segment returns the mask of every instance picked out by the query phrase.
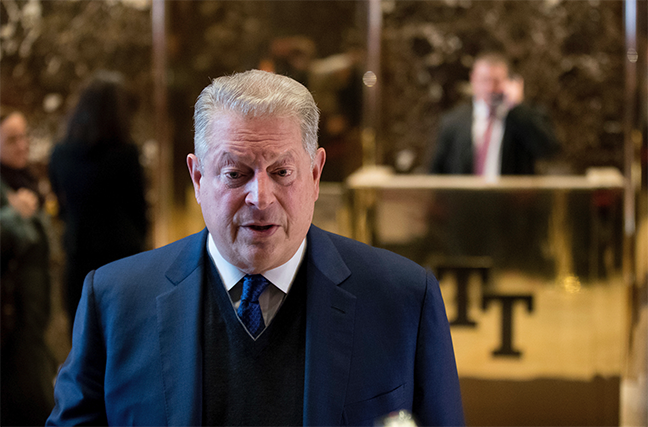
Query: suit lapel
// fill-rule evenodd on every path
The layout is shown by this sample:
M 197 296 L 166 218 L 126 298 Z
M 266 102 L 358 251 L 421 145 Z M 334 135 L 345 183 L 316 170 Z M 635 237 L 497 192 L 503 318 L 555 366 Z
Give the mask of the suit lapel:
M 203 232 L 190 237 L 186 246 L 172 263 L 166 273 L 167 278 L 176 286 L 170 291 L 157 297 L 158 332 L 159 336 L 168 425 L 200 425 L 202 410 L 202 354 L 200 334 L 202 322 L 202 285 L 204 266 L 204 251 L 207 233 L 204 229 Z
M 304 400 L 304 425 L 340 425 L 344 408 L 346 386 L 349 376 L 354 328 L 356 297 L 338 286 L 349 277 L 351 273 L 326 233 L 312 225 L 308 235 L 307 260 L 307 313 Z

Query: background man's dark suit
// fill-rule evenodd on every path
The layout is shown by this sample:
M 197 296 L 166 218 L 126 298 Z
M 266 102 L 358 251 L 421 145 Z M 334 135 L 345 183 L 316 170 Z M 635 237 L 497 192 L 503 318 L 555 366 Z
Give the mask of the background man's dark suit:
M 373 425 L 374 420 L 392 410 L 407 409 L 412 411 L 423 425 L 463 425 L 463 413 L 451 339 L 438 283 L 432 274 L 405 258 L 312 227 L 307 236 L 307 250 L 304 260 L 307 280 L 306 348 L 303 421 L 305 425 Z M 205 262 L 210 262 L 205 248 L 207 230 L 161 248 L 118 261 L 94 271 L 87 277 L 75 323 L 72 353 L 61 370 L 56 385 L 57 406 L 48 421 L 48 425 L 201 425 L 202 399 L 201 299 Z
M 505 119 L 501 150 L 501 175 L 533 175 L 535 171 L 535 160 L 553 155 L 557 150 L 558 145 L 551 125 L 547 117 L 539 111 L 525 104 L 519 104 L 510 110 Z M 429 172 L 433 174 L 473 174 L 473 151 L 472 130 L 473 108 L 472 103 L 467 103 L 459 106 L 445 115 L 442 119 L 435 150 L 435 154 L 429 168 Z

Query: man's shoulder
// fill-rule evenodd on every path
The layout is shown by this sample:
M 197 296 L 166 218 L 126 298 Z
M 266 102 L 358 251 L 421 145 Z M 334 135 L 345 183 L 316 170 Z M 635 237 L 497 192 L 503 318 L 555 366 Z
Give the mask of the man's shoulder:
M 472 117 L 472 103 L 464 102 L 457 105 L 442 115 L 442 122 L 447 123 L 454 123 L 458 122 L 463 121 Z
M 328 239 L 333 245 L 349 268 L 352 270 L 356 269 L 361 270 L 367 268 L 374 270 L 387 270 L 400 271 L 408 273 L 417 272 L 425 272 L 424 268 L 413 261 L 407 258 L 386 249 L 375 247 L 341 235 L 322 230 L 316 227 L 312 227 L 311 232 L 317 239 L 314 240 L 315 245 L 321 239 Z
M 548 119 L 548 115 L 546 111 L 541 107 L 524 102 L 517 105 L 510 109 L 507 115 L 507 122 L 514 121 L 527 121 L 531 118 L 535 118 Z
M 116 273 L 122 275 L 125 271 L 146 274 L 152 270 L 164 272 L 177 259 L 184 253 L 189 252 L 193 253 L 189 257 L 197 260 L 200 254 L 200 243 L 205 241 L 206 231 L 204 230 L 200 232 L 183 238 L 163 246 L 126 257 L 112 262 L 98 269 L 103 274 L 107 274 Z M 161 267 L 166 267 L 161 270 Z
M 190 277 L 201 265 L 203 259 L 205 231 L 187 237 L 161 247 L 114 261 L 99 268 L 90 274 L 90 285 L 97 301 L 101 301 L 102 305 L 109 306 L 113 309 L 124 309 L 152 301 L 155 297 L 173 289 L 180 283 L 195 284 L 196 281 L 183 282 L 186 278 Z
M 318 239 L 314 236 L 309 243 L 310 261 L 325 275 L 340 285 L 344 289 L 363 301 L 386 302 L 400 301 L 404 307 L 415 301 L 419 301 L 423 296 L 432 276 L 425 268 L 402 256 L 388 250 L 371 246 L 336 234 L 316 230 L 311 234 L 319 235 Z

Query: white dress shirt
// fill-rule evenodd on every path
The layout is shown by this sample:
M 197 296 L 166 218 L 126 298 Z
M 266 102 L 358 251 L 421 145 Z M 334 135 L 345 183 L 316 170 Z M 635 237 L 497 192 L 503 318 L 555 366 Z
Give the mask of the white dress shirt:
M 296 252 L 291 259 L 284 264 L 276 268 L 263 272 L 262 275 L 269 280 L 270 284 L 259 297 L 259 304 L 262 312 L 265 325 L 268 326 L 276 314 L 289 290 L 293 283 L 300 265 L 304 256 L 306 247 L 306 239 L 304 239 Z M 220 275 L 223 284 L 230 297 L 234 310 L 237 310 L 241 300 L 242 286 L 241 280 L 246 274 L 223 258 L 216 246 L 211 233 L 210 233 L 207 240 L 207 246 L 208 252 Z
M 502 103 L 497 108 L 491 131 L 491 135 L 483 175 L 486 180 L 492 181 L 497 179 L 501 173 L 501 149 L 505 119 L 508 112 L 508 107 Z M 473 107 L 472 135 L 473 147 L 473 153 L 477 154 L 484 141 L 484 135 L 488 126 L 489 118 L 489 106 L 482 100 L 473 100 Z

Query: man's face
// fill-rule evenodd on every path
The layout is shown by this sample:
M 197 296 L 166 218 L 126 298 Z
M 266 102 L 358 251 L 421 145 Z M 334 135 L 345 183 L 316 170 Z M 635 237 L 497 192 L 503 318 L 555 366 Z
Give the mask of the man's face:
M 21 169 L 27 166 L 29 153 L 29 142 L 27 136 L 27 124 L 23 115 L 19 113 L 12 113 L 2 123 L 0 127 L 0 161 L 7 166 L 17 169 Z
M 501 102 L 504 94 L 504 86 L 508 79 L 508 68 L 506 64 L 502 63 L 493 63 L 481 60 L 475 63 L 470 78 L 471 85 L 474 96 L 490 105 L 495 105 Z
M 319 193 L 319 181 L 325 160 L 325 151 L 320 147 L 313 162 L 303 147 L 300 127 L 296 119 L 267 117 L 259 118 L 246 118 L 229 112 L 217 118 L 211 123 L 208 133 L 210 147 L 201 164 L 193 153 L 188 156 L 187 161 L 197 200 L 201 207 L 206 225 L 213 237 L 219 251 L 226 260 L 248 274 L 257 274 L 282 265 L 294 255 L 307 233 L 311 223 L 315 203 Z

